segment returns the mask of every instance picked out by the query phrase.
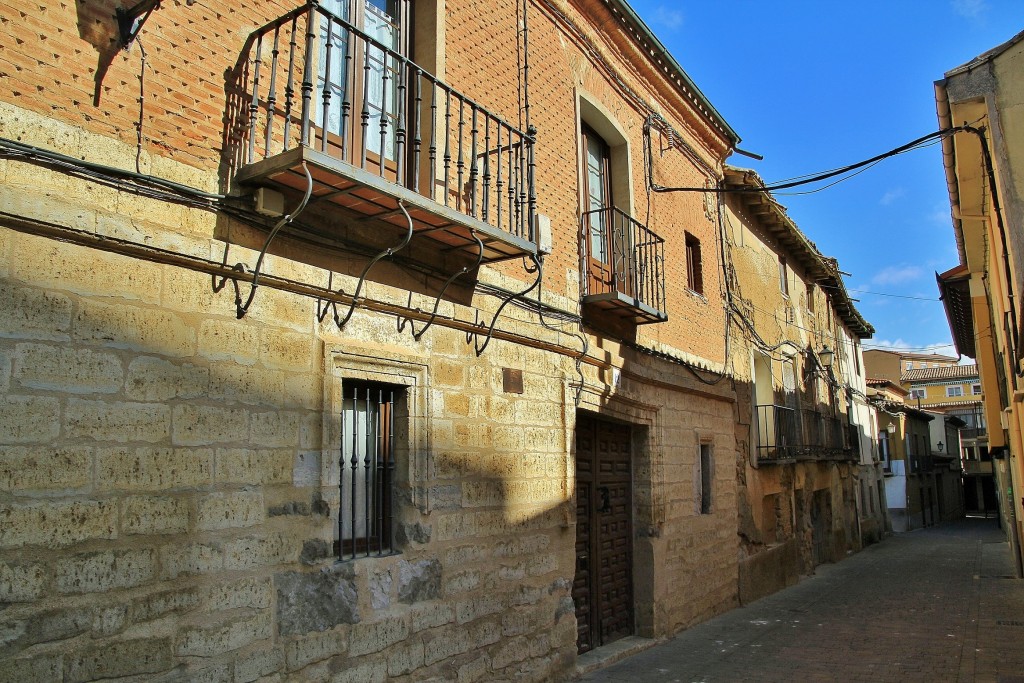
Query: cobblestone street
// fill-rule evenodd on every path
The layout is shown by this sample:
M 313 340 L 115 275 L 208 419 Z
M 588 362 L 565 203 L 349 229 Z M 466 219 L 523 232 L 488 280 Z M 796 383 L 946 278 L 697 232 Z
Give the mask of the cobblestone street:
M 1024 683 L 1024 581 L 1015 580 L 1008 547 L 994 520 L 970 519 L 949 525 L 892 536 L 837 564 L 819 567 L 815 575 L 790 588 L 685 631 L 673 639 L 584 676 L 581 680 L 594 683 L 769 681 L 931 681 Z M 622 650 L 642 646 L 639 638 L 618 645 Z

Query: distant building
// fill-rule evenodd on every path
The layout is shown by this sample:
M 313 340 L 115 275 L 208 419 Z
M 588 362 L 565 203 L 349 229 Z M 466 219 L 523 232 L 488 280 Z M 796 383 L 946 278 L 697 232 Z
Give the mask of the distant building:
M 870 400 L 877 409 L 879 442 L 878 446 L 885 475 L 885 495 L 893 531 L 906 531 L 932 525 L 937 521 L 934 479 L 931 465 L 930 424 L 936 416 L 908 405 L 903 401 L 909 393 L 890 380 L 869 378 L 867 382 Z
M 994 497 L 994 486 L 985 417 L 982 407 L 983 392 L 977 365 L 960 365 L 955 357 L 906 353 L 884 350 L 867 350 L 864 355 L 870 377 L 884 377 L 891 381 L 895 372 L 900 386 L 908 392 L 906 403 L 918 408 L 957 418 L 964 423 L 959 432 L 961 465 L 957 467 L 963 472 L 964 503 L 968 512 L 993 513 L 997 506 Z M 957 454 L 948 438 L 944 452 L 951 455 Z

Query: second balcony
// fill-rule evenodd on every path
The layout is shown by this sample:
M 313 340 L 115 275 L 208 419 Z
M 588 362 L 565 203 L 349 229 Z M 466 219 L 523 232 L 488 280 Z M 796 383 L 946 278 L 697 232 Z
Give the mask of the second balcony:
M 585 309 L 596 310 L 615 319 L 636 325 L 663 322 L 668 319 L 665 300 L 664 239 L 624 212 L 614 207 L 607 207 L 584 212 L 581 217 L 581 252 L 583 259 L 582 303 Z

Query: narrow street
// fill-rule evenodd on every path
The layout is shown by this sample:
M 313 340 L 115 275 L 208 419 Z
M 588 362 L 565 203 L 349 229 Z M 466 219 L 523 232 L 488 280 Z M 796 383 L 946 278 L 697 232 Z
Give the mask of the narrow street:
M 1024 581 L 1015 580 L 1008 547 L 994 520 L 968 519 L 957 523 L 893 536 L 834 565 L 825 565 L 799 584 L 683 632 L 671 640 L 584 676 L 581 680 L 596 683 L 760 681 L 902 681 L 1024 683 Z

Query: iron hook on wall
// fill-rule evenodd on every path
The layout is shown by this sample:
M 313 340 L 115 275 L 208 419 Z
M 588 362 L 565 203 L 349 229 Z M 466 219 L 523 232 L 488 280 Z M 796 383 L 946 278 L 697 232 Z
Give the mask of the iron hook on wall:
M 336 310 L 333 317 L 340 331 L 347 324 L 359 302 L 359 297 L 368 272 L 379 260 L 393 255 L 407 246 L 412 239 L 414 228 L 413 220 L 401 200 L 398 200 L 398 207 L 406 218 L 408 229 L 402 242 L 394 247 L 389 247 L 375 256 L 366 266 L 360 276 L 348 310 L 343 317 L 339 317 Z
M 313 191 L 313 178 L 305 162 L 303 162 L 302 167 L 307 179 L 307 187 L 304 197 L 294 212 L 283 217 L 271 230 L 260 252 L 255 266 L 252 272 L 252 285 L 246 301 L 242 303 L 240 292 L 236 286 L 236 314 L 238 319 L 244 318 L 254 299 L 259 280 L 264 259 L 270 245 L 280 230 L 288 224 L 307 207 Z M 239 263 L 233 267 L 243 273 L 246 269 L 244 264 Z
M 536 255 L 531 255 L 530 257 L 536 267 L 537 276 L 533 283 L 520 292 L 513 293 L 506 297 L 499 306 L 490 324 L 487 329 L 487 333 L 483 344 L 479 344 L 479 333 L 467 333 L 467 337 L 473 334 L 475 338 L 475 347 L 476 355 L 480 356 L 485 350 L 492 338 L 497 321 L 505 307 L 514 299 L 525 297 L 527 294 L 540 285 L 542 277 L 542 269 Z
M 465 266 L 460 270 L 449 277 L 440 290 L 435 300 L 431 315 L 423 328 L 417 331 L 411 318 L 407 318 L 399 316 L 397 320 L 398 331 L 402 332 L 408 323 L 416 342 L 420 340 L 423 335 L 433 324 L 436 319 L 442 297 L 450 285 L 459 277 L 479 268 L 483 260 L 484 244 L 475 231 L 471 230 L 471 235 L 477 244 L 478 250 L 477 258 L 472 266 Z M 412 295 L 410 291 L 410 309 Z

